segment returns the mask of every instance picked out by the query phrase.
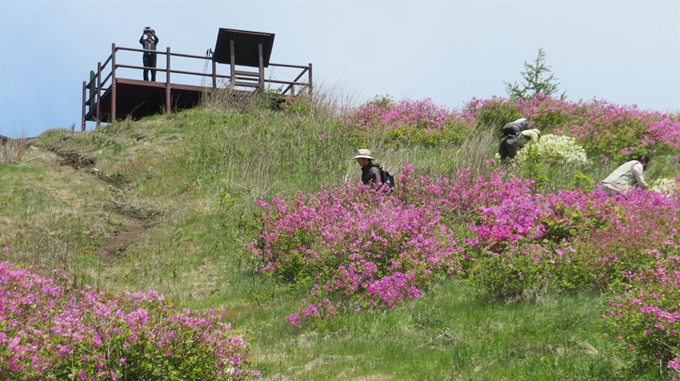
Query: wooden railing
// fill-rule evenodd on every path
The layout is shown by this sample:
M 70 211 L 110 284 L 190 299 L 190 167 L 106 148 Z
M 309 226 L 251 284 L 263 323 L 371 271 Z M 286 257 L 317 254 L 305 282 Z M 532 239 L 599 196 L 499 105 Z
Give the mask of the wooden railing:
M 173 53 L 168 46 L 165 52 L 156 50 L 157 56 L 165 56 L 165 68 L 156 68 L 125 64 L 117 62 L 117 53 L 121 51 L 138 52 L 142 53 L 149 52 L 142 49 L 119 47 L 112 43 L 112 53 L 103 63 L 99 62 L 94 77 L 87 81 L 83 81 L 83 89 L 82 108 L 83 118 L 81 130 L 85 131 L 85 117 L 93 112 L 98 126 L 101 120 L 100 107 L 101 98 L 106 91 L 112 90 L 111 120 L 115 120 L 115 95 L 116 87 L 112 86 L 118 77 L 118 69 L 153 70 L 157 73 L 165 73 L 166 104 L 170 105 L 171 85 L 182 85 L 182 83 L 171 83 L 172 74 L 196 76 L 210 79 L 211 86 L 203 86 L 206 90 L 222 88 L 231 89 L 239 89 L 244 88 L 253 90 L 257 88 L 262 88 L 268 84 L 281 85 L 280 94 L 285 95 L 307 94 L 312 95 L 313 85 L 312 64 L 304 65 L 296 65 L 269 63 L 269 67 L 276 67 L 302 70 L 292 81 L 265 78 L 260 72 L 237 70 L 227 65 L 231 75 L 217 74 L 217 63 L 208 56 L 201 56 L 178 53 Z M 177 57 L 209 61 L 211 68 L 209 73 L 172 69 L 171 63 L 171 57 Z M 306 81 L 301 80 L 306 74 Z M 169 107 L 165 112 L 170 113 Z

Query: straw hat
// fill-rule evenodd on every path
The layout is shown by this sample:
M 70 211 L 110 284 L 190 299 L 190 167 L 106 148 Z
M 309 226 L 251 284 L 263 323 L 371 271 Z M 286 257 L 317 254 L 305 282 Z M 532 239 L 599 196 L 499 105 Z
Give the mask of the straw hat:
M 353 157 L 353 159 L 365 158 L 368 159 L 373 160 L 370 150 L 366 149 L 359 149 L 356 156 Z

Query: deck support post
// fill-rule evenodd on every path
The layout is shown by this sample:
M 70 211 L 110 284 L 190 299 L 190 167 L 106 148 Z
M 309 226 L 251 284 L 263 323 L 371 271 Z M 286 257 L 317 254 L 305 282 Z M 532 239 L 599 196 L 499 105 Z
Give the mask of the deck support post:
M 86 128 L 86 120 L 85 122 L 86 114 L 86 93 L 87 85 L 86 81 L 83 81 L 82 100 L 82 107 L 81 128 L 81 132 L 84 132 Z
M 230 71 L 231 69 L 230 78 L 230 88 L 234 89 L 233 88 L 235 84 L 236 78 L 235 71 L 236 73 L 235 64 L 235 44 L 233 39 L 231 40 L 230 41 Z
M 111 86 L 111 98 L 110 117 L 109 122 L 112 123 L 116 120 L 117 114 L 116 116 L 117 90 L 117 86 L 116 69 L 117 65 L 116 60 L 116 53 L 117 49 L 115 43 L 112 46 L 112 58 L 111 65 L 112 63 Z
M 166 114 L 171 114 L 171 89 L 170 74 L 171 68 L 170 70 L 171 60 L 171 51 L 170 47 L 167 47 L 166 54 L 166 73 L 165 96 L 165 110 Z
M 100 107 L 101 93 L 101 79 L 102 63 L 98 62 L 96 78 L 97 79 L 96 92 L 96 126 L 99 127 L 101 123 Z
M 258 85 L 263 91 L 264 89 L 264 78 L 265 74 L 264 69 L 264 59 L 263 46 L 263 42 L 259 40 L 258 44 L 259 66 L 259 76 Z

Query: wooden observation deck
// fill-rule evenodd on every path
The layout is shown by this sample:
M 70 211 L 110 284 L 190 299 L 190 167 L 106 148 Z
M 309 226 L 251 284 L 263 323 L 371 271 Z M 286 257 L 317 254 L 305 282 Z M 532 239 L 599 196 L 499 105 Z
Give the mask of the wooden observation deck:
M 210 50 L 203 56 L 173 53 L 169 47 L 164 51 L 157 51 L 157 76 L 165 79 L 157 82 L 130 78 L 129 73 L 137 73 L 136 78 L 141 78 L 143 69 L 153 69 L 122 63 L 135 58 L 121 56 L 133 51 L 139 63 L 144 50 L 121 47 L 112 44 L 112 53 L 103 63 L 99 62 L 96 71 L 91 72 L 89 81 L 82 81 L 82 119 L 81 130 L 86 131 L 86 121 L 94 121 L 97 125 L 127 118 L 137 119 L 159 113 L 169 113 L 198 106 L 203 96 L 217 90 L 226 90 L 238 94 L 248 94 L 255 90 L 274 85 L 282 95 L 312 94 L 312 64 L 302 65 L 277 64 L 269 62 L 275 34 L 220 28 L 214 51 Z M 175 68 L 178 59 L 185 64 L 192 62 L 194 67 L 201 60 L 204 65 L 204 72 L 199 72 Z M 299 74 L 290 81 L 273 79 L 270 74 L 275 69 Z M 228 72 L 221 74 L 217 68 L 228 68 Z M 241 67 L 257 68 L 257 72 L 245 70 Z M 186 76 L 195 79 L 186 81 Z

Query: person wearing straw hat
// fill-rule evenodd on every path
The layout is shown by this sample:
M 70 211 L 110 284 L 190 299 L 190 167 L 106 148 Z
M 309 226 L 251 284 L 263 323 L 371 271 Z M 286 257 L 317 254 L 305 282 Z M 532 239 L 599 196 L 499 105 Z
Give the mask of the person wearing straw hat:
M 361 180 L 364 185 L 368 185 L 370 184 L 377 188 L 382 187 L 382 180 L 380 171 L 380 167 L 372 162 L 373 158 L 371 155 L 371 151 L 367 149 L 359 149 L 353 159 L 356 159 L 357 163 L 361 166 L 362 174 Z

